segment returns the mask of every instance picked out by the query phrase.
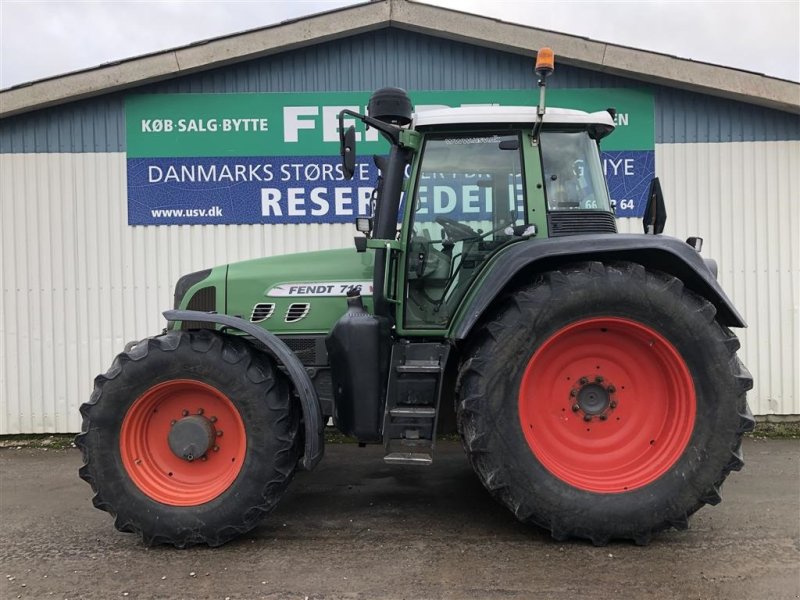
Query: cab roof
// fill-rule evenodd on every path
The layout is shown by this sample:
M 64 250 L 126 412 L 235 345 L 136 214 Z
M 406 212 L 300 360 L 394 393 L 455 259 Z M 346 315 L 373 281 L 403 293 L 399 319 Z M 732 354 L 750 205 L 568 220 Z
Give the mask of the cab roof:
M 537 121 L 537 107 L 525 106 L 465 106 L 453 108 L 439 108 L 421 111 L 413 115 L 412 128 L 416 129 L 436 125 L 511 123 L 532 124 Z M 613 128 L 615 124 L 610 114 L 606 111 L 600 111 L 589 113 L 578 110 L 547 107 L 543 120 L 544 124 L 587 125 L 601 125 Z

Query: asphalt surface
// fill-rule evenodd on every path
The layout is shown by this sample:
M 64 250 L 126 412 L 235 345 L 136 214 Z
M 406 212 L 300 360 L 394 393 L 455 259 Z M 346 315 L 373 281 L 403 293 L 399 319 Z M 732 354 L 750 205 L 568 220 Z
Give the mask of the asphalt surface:
M 458 443 L 441 443 L 434 467 L 385 467 L 380 448 L 330 444 L 317 471 L 297 475 L 277 510 L 248 536 L 217 549 L 146 548 L 135 536 L 114 531 L 110 515 L 92 508 L 90 487 L 76 477 L 81 457 L 76 450 L 0 449 L 0 598 L 51 598 L 324 599 L 513 598 L 794 599 L 800 597 L 800 440 L 745 440 L 746 470 L 731 475 L 724 487 L 722 505 L 701 509 L 692 520 L 690 531 L 661 533 L 647 548 L 619 542 L 600 549 L 583 542 L 557 543 L 541 530 L 520 524 L 489 497 L 472 473 Z

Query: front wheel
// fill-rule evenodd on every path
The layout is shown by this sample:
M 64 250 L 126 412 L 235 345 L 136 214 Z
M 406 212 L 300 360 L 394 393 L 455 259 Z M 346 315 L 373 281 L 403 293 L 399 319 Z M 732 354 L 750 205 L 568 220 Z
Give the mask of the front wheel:
M 299 452 L 299 408 L 292 399 L 288 383 L 269 358 L 236 337 L 209 331 L 174 332 L 130 345 L 117 357 L 107 373 L 97 377 L 92 398 L 82 406 L 83 428 L 76 441 L 85 459 L 79 475 L 95 490 L 94 506 L 115 515 L 115 526 L 122 531 L 139 533 L 147 544 L 166 543 L 181 547 L 196 544 L 219 545 L 253 528 L 261 517 L 274 508 L 293 475 Z
M 646 543 L 653 533 L 669 527 L 687 528 L 689 516 L 704 504 L 720 502 L 719 488 L 730 471 L 741 469 L 741 436 L 754 425 L 744 396 L 753 381 L 737 358 L 738 339 L 716 322 L 714 306 L 683 287 L 678 279 L 629 263 L 612 264 L 586 263 L 544 274 L 537 282 L 512 294 L 474 337 L 461 373 L 459 426 L 468 457 L 485 486 L 521 519 L 549 529 L 555 538 L 582 537 L 600 545 L 619 537 Z

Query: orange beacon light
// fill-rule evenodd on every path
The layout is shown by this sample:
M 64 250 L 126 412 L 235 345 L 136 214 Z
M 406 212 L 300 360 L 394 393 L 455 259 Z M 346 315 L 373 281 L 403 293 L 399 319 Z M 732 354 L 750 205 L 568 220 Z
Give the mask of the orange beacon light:
M 554 54 L 552 49 L 548 47 L 544 47 L 538 51 L 536 60 L 535 69 L 536 74 L 541 78 L 549 76 L 554 70 Z

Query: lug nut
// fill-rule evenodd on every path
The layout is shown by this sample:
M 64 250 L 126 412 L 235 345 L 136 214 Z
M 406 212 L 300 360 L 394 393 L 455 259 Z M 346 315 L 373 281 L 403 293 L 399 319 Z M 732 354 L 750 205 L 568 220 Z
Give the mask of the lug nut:
M 608 416 L 604 414 L 602 414 L 598 416 L 601 421 L 603 421 L 607 420 Z
M 189 411 L 185 409 L 183 410 L 182 411 L 182 416 L 186 417 L 187 416 L 189 415 Z
M 614 385 L 609 385 L 607 389 L 608 393 L 615 393 L 616 391 L 616 389 Z
M 197 412 L 198 415 L 202 415 L 204 414 L 204 410 L 203 408 L 199 408 Z
M 208 456 L 204 455 L 202 456 L 201 456 L 200 460 L 203 461 L 207 461 L 207 457 Z
M 212 448 L 212 449 L 214 452 L 218 452 L 219 450 L 219 446 L 215 445 Z
M 587 414 L 583 416 L 584 421 L 589 422 L 592 420 L 592 416 L 588 414 Z
M 217 431 L 216 430 L 216 435 L 217 437 L 221 437 L 223 435 L 223 431 L 221 430 Z
M 171 420 L 170 425 L 173 426 L 178 422 L 175 420 Z
M 609 405 L 612 409 L 617 407 L 617 402 L 612 400 Z
M 573 404 L 571 408 L 573 412 L 578 412 L 580 408 L 578 404 L 576 403 L 574 404 Z
M 603 376 L 598 375 L 598 376 L 595 377 L 595 382 L 598 383 L 602 383 L 604 380 Z
M 209 419 L 211 423 L 213 423 L 217 422 L 217 417 L 215 416 L 213 416 Z
M 586 385 L 588 382 L 588 378 L 586 377 L 581 377 L 579 381 L 579 384 L 582 385 Z

